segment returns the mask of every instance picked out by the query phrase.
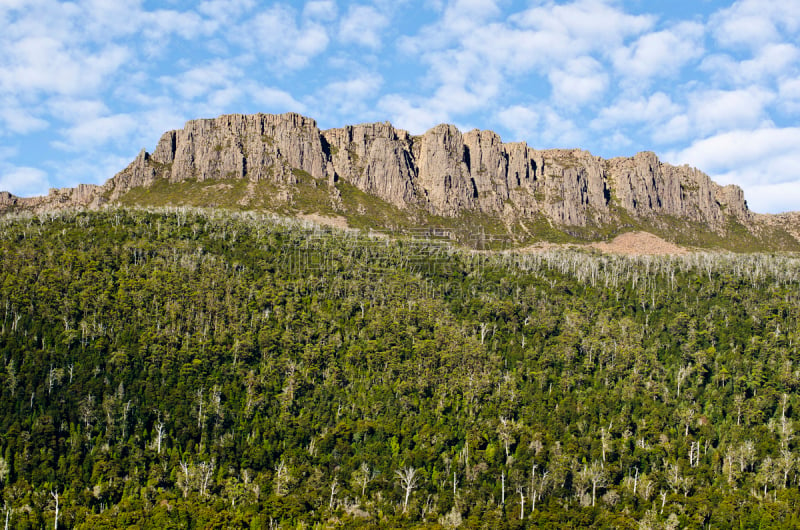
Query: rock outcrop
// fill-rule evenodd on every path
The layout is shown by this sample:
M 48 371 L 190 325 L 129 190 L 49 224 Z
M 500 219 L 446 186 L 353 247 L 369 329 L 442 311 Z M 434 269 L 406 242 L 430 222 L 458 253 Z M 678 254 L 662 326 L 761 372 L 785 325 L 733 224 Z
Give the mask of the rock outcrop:
M 18 209 L 36 212 L 69 208 L 98 208 L 107 202 L 102 194 L 103 186 L 88 184 L 80 184 L 73 188 L 50 188 L 48 195 L 36 197 L 22 198 L 7 192 L 0 192 L 0 212 Z
M 413 159 L 410 155 L 413 143 L 411 136 L 405 131 L 396 130 L 389 123 L 376 123 L 351 126 L 322 132 L 322 140 L 330 159 L 330 165 L 326 166 L 328 179 L 332 182 L 340 178 L 351 183 L 358 188 L 398 207 L 402 208 L 417 201 L 415 185 L 417 178 L 417 170 Z
M 254 181 L 267 180 L 289 184 L 295 182 L 295 172 L 300 170 L 322 179 L 327 173 L 328 156 L 323 152 L 320 132 L 314 120 L 296 114 L 274 115 L 257 114 L 253 115 L 227 115 L 214 119 L 190 120 L 182 130 L 170 131 L 163 134 L 152 156 L 144 151 L 125 169 L 107 183 L 113 201 L 132 187 L 149 185 L 158 177 L 174 182 L 190 179 L 200 180 L 226 178 L 247 178 Z
M 746 204 L 740 187 L 718 185 L 702 172 L 687 166 L 676 167 L 660 162 L 654 153 L 644 152 L 629 158 L 602 159 L 582 150 L 536 150 L 523 143 L 503 143 L 497 133 L 475 130 L 463 133 L 451 125 L 439 125 L 416 137 L 387 123 L 363 124 L 321 131 L 313 119 L 290 113 L 281 115 L 230 115 L 187 122 L 183 129 L 164 133 L 152 154 L 142 151 L 129 166 L 102 186 L 87 186 L 53 191 L 46 197 L 23 199 L 6 194 L 0 196 L 0 207 L 38 210 L 68 206 L 91 207 L 115 201 L 133 188 L 150 186 L 159 181 L 176 182 L 188 180 L 229 179 L 265 180 L 287 188 L 308 177 L 336 194 L 336 182 L 343 181 L 400 209 L 420 209 L 435 215 L 454 218 L 464 212 L 473 212 L 509 221 L 542 220 L 563 227 L 601 227 L 628 218 L 658 222 L 666 216 L 699 223 L 720 234 L 731 219 L 747 226 L 755 219 Z

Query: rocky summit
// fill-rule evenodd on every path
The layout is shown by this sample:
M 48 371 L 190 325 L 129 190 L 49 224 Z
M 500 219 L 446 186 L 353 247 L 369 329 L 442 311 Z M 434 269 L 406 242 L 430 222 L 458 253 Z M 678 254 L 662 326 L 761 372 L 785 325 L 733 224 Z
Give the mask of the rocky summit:
M 751 213 L 739 186 L 720 186 L 696 168 L 663 164 L 651 151 L 625 158 L 602 159 L 580 149 L 533 149 L 523 142 L 504 143 L 495 132 L 475 130 L 463 133 L 452 125 L 441 124 L 416 137 L 387 123 L 362 124 L 321 131 L 314 120 L 294 113 L 280 114 L 231 115 L 188 121 L 183 129 L 165 132 L 152 154 L 143 150 L 129 166 L 101 186 L 87 185 L 52 191 L 45 197 L 19 198 L 7 193 L 0 195 L 0 209 L 40 211 L 70 207 L 96 208 L 110 204 L 158 203 L 142 190 L 173 190 L 170 199 L 159 204 L 261 208 L 289 214 L 334 214 L 348 219 L 368 213 L 363 204 L 342 199 L 350 189 L 393 212 L 393 220 L 382 225 L 411 225 L 448 224 L 457 227 L 459 218 L 478 218 L 519 243 L 558 236 L 597 240 L 639 228 L 676 241 L 706 246 L 736 239 L 759 248 L 798 250 L 800 243 L 790 215 L 773 216 Z M 239 194 L 225 202 L 214 198 L 221 184 L 230 188 L 238 184 Z M 206 190 L 191 201 L 181 200 L 181 183 Z

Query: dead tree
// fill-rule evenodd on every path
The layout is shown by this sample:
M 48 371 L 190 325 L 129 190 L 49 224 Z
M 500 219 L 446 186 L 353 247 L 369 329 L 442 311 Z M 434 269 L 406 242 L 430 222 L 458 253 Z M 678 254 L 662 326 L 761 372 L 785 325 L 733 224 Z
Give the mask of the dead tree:
M 416 488 L 418 484 L 418 479 L 417 472 L 414 468 L 408 467 L 407 468 L 394 471 L 404 491 L 403 513 L 407 513 L 407 506 L 410 495 Z
M 58 526 L 59 510 L 59 495 L 57 491 L 58 490 L 54 491 L 51 491 L 50 494 L 53 499 L 54 499 L 55 503 L 55 513 L 54 526 L 54 530 L 57 530 Z

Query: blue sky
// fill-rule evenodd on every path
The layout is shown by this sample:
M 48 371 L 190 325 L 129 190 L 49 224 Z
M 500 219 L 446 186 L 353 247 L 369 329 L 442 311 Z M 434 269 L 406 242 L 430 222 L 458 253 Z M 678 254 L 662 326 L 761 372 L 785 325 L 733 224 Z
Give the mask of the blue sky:
M 696 166 L 719 182 L 740 184 L 753 211 L 800 210 L 800 4 L 795 0 L 684 1 L 652 0 L 523 1 L 519 0 L 310 0 L 306 2 L 89 0 L 0 0 L 0 147 L 0 188 L 24 196 L 83 182 L 101 183 L 126 166 L 143 147 L 152 152 L 163 131 L 182 127 L 186 120 L 230 113 L 278 113 L 293 111 L 315 118 L 322 129 L 363 122 L 387 121 L 418 134 L 441 122 L 454 123 L 463 131 L 475 128 L 495 130 L 506 141 L 525 141 L 535 148 L 580 147 L 607 158 L 652 149 L 666 162 Z

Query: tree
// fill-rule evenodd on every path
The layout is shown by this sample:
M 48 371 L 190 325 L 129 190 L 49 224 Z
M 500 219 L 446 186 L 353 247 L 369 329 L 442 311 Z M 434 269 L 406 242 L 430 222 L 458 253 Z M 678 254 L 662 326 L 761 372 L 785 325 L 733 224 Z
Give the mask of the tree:
M 371 471 L 370 466 L 364 461 L 359 468 L 352 473 L 352 480 L 355 484 L 357 486 L 361 488 L 361 497 L 364 497 L 366 488 L 371 480 L 375 477 L 374 471 Z
M 788 477 L 795 466 L 795 458 L 791 451 L 787 449 L 782 449 L 780 456 L 776 463 L 781 473 L 783 474 L 782 487 L 786 488 L 788 484 Z
M 179 463 L 179 475 L 177 483 L 178 486 L 181 490 L 185 499 L 188 495 L 191 484 L 191 480 L 193 475 L 193 469 L 187 461 L 181 460 Z
M 332 510 L 334 505 L 335 496 L 339 489 L 338 482 L 335 476 L 331 483 L 330 490 L 329 509 Z
M 677 388 L 677 397 L 680 398 L 681 390 L 681 385 L 684 381 L 684 380 L 690 376 L 693 370 L 693 367 L 690 363 L 688 366 L 686 365 L 681 366 L 678 370 L 676 378 Z
M 499 437 L 503 445 L 507 462 L 510 455 L 510 445 L 514 443 L 515 439 L 513 435 L 516 426 L 513 422 L 501 416 L 499 420 L 498 431 Z
M 209 463 L 201 462 L 198 467 L 200 483 L 200 493 L 202 497 L 208 495 L 208 487 L 214 471 L 215 465 L 213 460 Z
M 407 506 L 410 495 L 416 488 L 418 484 L 417 470 L 411 467 L 406 467 L 406 468 L 394 471 L 399 481 L 401 486 L 404 490 L 403 513 L 407 513 Z
M 162 441 L 164 437 L 165 431 L 165 427 L 163 421 L 159 421 L 155 426 L 156 430 L 156 436 L 157 454 L 161 454 Z
M 596 491 L 597 489 L 606 485 L 608 476 L 602 463 L 594 460 L 590 466 L 584 465 L 584 467 L 580 474 L 582 479 L 591 484 L 592 490 L 591 505 L 595 507 L 596 497 Z
M 608 439 L 608 433 L 604 427 L 601 430 L 601 445 L 602 459 L 605 464 L 606 460 L 606 453 L 611 447 L 610 443 Z
M 274 491 L 277 496 L 284 496 L 288 494 L 288 488 L 290 480 L 291 480 L 288 469 L 283 459 L 275 466 L 274 485 Z
M 59 495 L 57 490 L 49 492 L 54 501 L 55 505 L 54 530 L 58 530 L 59 508 Z

